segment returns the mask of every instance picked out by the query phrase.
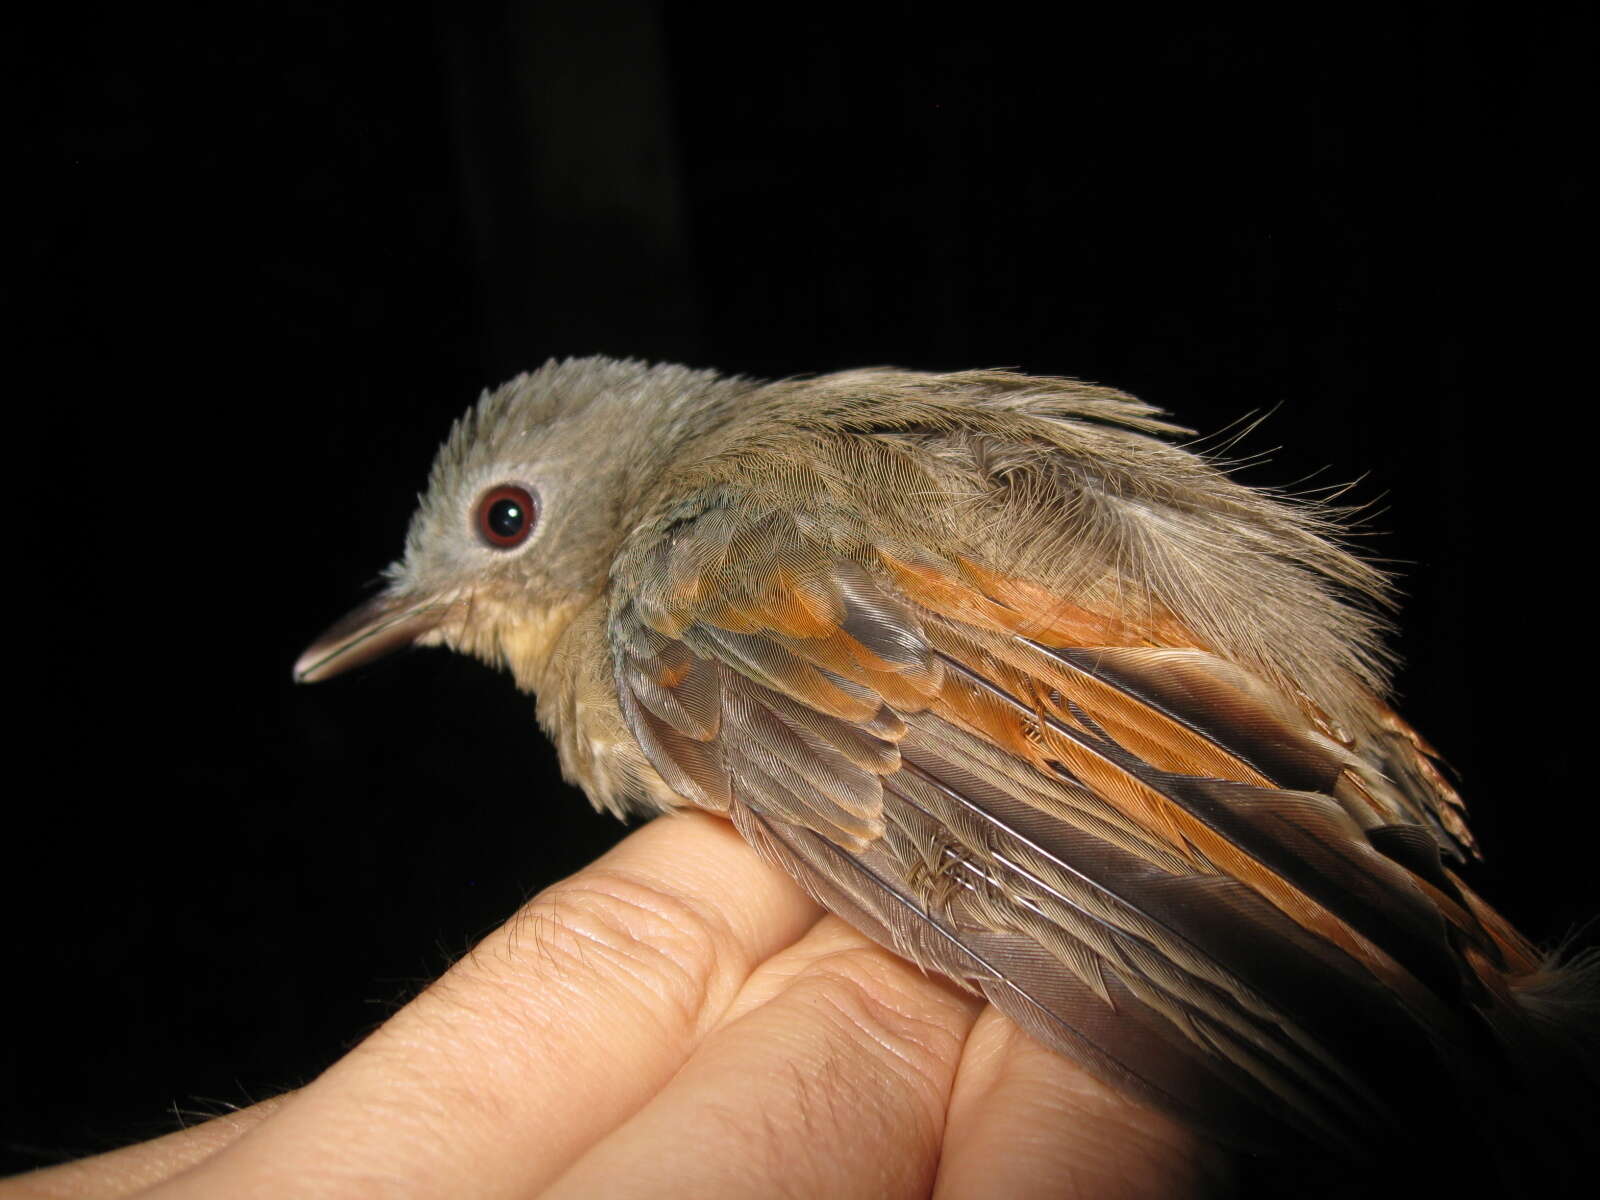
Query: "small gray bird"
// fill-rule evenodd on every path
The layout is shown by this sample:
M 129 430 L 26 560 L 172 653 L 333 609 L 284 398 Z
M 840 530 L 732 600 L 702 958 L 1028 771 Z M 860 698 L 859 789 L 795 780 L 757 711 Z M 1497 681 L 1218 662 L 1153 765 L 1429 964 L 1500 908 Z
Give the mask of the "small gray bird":
M 1330 513 L 1246 486 L 1162 436 L 1181 432 L 1154 409 L 1110 388 L 999 371 L 928 374 L 883 369 L 768 384 L 675 367 L 592 358 L 549 363 L 488 395 L 450 431 L 383 594 L 330 629 L 296 664 L 297 679 L 317 681 L 403 645 L 447 645 L 509 670 L 537 704 L 568 778 L 616 815 L 693 806 L 729 817 L 750 843 L 835 913 L 906 958 L 982 994 L 1034 1036 L 1113 1084 L 1236 1146 L 1314 1146 L 1355 1157 L 1445 1109 L 1493 1125 L 1593 1047 L 1592 969 L 1553 967 L 1459 879 L 1456 866 L 1476 854 L 1459 801 L 1425 743 L 1384 703 L 1383 576 L 1338 546 Z

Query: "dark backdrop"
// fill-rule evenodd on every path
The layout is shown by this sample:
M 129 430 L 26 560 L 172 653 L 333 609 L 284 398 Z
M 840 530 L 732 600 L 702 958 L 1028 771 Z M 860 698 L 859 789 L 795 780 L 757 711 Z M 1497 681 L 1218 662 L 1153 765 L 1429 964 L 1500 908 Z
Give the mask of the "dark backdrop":
M 2 1166 L 16 1169 L 171 1128 L 176 1116 L 303 1083 L 541 886 L 587 861 L 621 833 L 562 785 L 526 698 L 472 662 L 422 652 L 316 689 L 289 684 L 295 653 L 394 557 L 436 441 L 481 388 L 551 356 L 605 351 L 777 376 L 884 362 L 925 369 L 1003 364 L 1124 386 L 1206 432 L 1270 411 L 1241 449 L 1273 452 L 1248 478 L 1286 486 L 1358 480 L 1350 498 L 1370 506 L 1362 543 L 1402 574 L 1403 707 L 1459 768 L 1490 861 L 1474 881 L 1533 933 L 1559 935 L 1594 911 L 1588 705 L 1563 685 L 1591 674 L 1586 363 L 1592 198 L 1580 188 L 1576 81 L 1587 70 L 1575 22 L 1468 23 L 1446 8 L 1385 18 L 1184 24 L 1070 15 L 1052 27 L 989 5 L 946 19 L 917 4 L 757 19 L 704 6 L 592 1 L 541 5 L 234 4 L 180 22 L 130 5 L 12 31 L 11 196 L 34 202 L 7 228 L 10 394 L 10 781 L 3 857 L 9 901 Z

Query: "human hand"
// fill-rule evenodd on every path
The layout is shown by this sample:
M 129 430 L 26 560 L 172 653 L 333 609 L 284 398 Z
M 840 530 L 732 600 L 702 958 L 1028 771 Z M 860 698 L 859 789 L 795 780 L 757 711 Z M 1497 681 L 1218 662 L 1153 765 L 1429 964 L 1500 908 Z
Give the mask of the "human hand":
M 1030 1039 L 997 1012 L 942 980 L 930 978 L 828 915 L 752 852 L 727 823 L 696 812 L 652 821 L 590 867 L 545 891 L 308 1087 L 165 1138 L 0 1182 L 0 1200 L 93 1196 L 497 1197 L 944 1196 L 1188 1196 L 1225 1184 L 1226 1159 L 1171 1118 L 1134 1104 Z

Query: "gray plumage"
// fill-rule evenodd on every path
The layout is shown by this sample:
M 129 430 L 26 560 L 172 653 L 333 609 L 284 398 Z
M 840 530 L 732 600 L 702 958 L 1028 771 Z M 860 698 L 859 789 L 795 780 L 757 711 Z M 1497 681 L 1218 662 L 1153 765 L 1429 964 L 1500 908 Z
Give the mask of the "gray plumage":
M 385 595 L 307 652 L 299 673 L 316 679 L 398 643 L 444 644 L 508 668 L 538 702 L 568 777 L 613 813 L 694 805 L 728 816 L 752 844 L 833 910 L 899 953 L 980 992 L 1036 1036 L 1106 1079 L 1226 1140 L 1255 1147 L 1301 1142 L 1352 1155 L 1394 1133 L 1423 1105 L 1477 1101 L 1550 1065 L 1545 1047 L 1587 986 L 1579 972 L 1553 978 L 1528 943 L 1463 885 L 1452 865 L 1475 853 L 1462 808 L 1425 746 L 1385 704 L 1384 577 L 1341 547 L 1332 513 L 1234 482 L 1220 467 L 1164 438 L 1183 432 L 1150 407 L 1110 388 L 991 370 L 939 375 L 872 369 L 768 385 L 670 366 L 590 359 L 552 363 L 486 396 L 445 441 Z

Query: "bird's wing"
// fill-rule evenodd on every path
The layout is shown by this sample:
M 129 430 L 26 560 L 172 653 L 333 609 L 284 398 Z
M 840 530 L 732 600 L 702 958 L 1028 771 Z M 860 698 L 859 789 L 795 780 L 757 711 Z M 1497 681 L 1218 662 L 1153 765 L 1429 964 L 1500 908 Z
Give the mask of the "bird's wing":
M 831 910 L 914 962 L 973 987 L 1037 1037 L 1104 1077 L 1236 1143 L 1281 1138 L 1283 1124 L 1322 1144 L 1352 1149 L 1416 1098 L 1375 1079 L 1436 1076 L 1433 1054 L 1475 1037 L 1461 1016 L 1482 985 L 1464 960 L 1482 965 L 1485 977 L 1527 949 L 1509 932 L 1485 929 L 1476 905 L 1440 861 L 1436 837 L 1421 825 L 1378 820 L 1372 773 L 1309 715 L 1236 667 L 1187 642 L 1181 629 L 1134 631 L 966 558 L 879 539 L 843 543 L 801 514 L 764 509 L 724 494 L 632 539 L 613 574 L 609 630 L 622 712 L 651 763 L 678 796 L 724 815 Z

